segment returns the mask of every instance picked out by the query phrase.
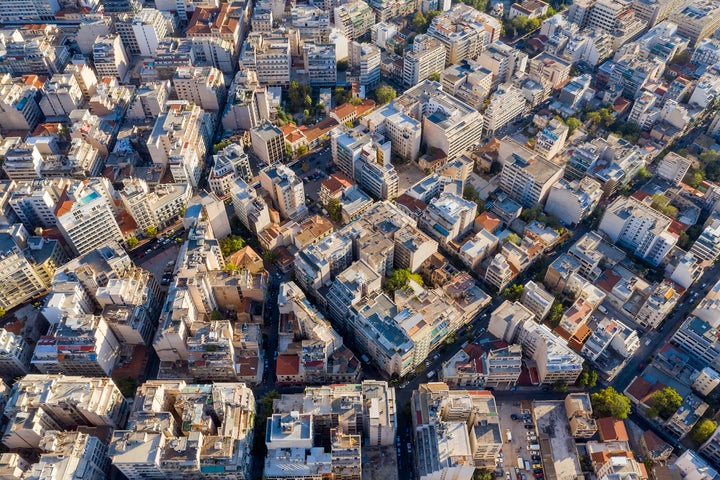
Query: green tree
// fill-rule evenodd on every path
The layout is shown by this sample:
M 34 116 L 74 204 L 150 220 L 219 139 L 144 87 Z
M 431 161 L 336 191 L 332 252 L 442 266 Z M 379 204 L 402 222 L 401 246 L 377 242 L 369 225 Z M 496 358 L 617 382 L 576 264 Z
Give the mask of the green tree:
M 238 266 L 231 262 L 227 262 L 225 265 L 225 270 L 228 271 L 233 272 L 237 272 L 238 270 Z
M 137 246 L 139 242 L 139 241 L 136 237 L 132 236 L 127 241 L 128 247 L 131 249 Z
M 385 283 L 385 287 L 386 292 L 392 293 L 398 290 L 401 290 L 406 288 L 410 280 L 412 280 L 422 287 L 423 284 L 422 277 L 418 274 L 413 273 L 407 269 L 394 269 L 387 278 Z
M 222 150 L 226 147 L 232 143 L 231 140 L 227 139 L 218 143 L 213 146 L 213 153 L 215 154 Z
M 683 182 L 693 188 L 697 188 L 701 185 L 704 180 L 704 174 L 700 171 L 696 170 L 686 176 Z
M 641 167 L 637 174 L 637 175 L 638 180 L 646 180 L 652 177 L 652 174 L 648 171 L 646 167 Z
M 592 394 L 591 398 L 593 409 L 599 417 L 612 416 L 619 420 L 624 420 L 630 414 L 631 408 L 631 404 L 629 398 L 618 392 L 612 387 L 608 387 Z
M 680 248 L 685 249 L 689 246 L 690 240 L 690 238 L 688 234 L 684 231 L 680 231 L 678 234 L 678 239 L 677 243 Z
M 224 238 L 219 242 L 220 244 L 221 252 L 225 258 L 227 258 L 234 253 L 238 251 L 246 246 L 246 241 L 242 237 L 235 235 L 231 235 L 231 236 Z
M 495 478 L 493 471 L 492 471 L 488 469 L 476 469 L 473 475 L 473 480 L 494 480 Z
M 122 377 L 114 381 L 122 395 L 126 398 L 134 398 L 138 383 L 136 378 L 129 376 L 127 377 Z
M 303 155 L 307 153 L 308 151 L 308 147 L 305 145 L 301 145 L 297 150 L 297 155 Z
M 338 222 L 338 223 L 342 221 L 342 206 L 340 200 L 336 198 L 331 198 L 325 207 L 328 213 L 329 218 L 334 222 Z
M 274 263 L 276 259 L 276 255 L 274 251 L 270 250 L 267 250 L 263 252 L 263 259 L 266 264 L 270 264 L 270 265 Z
M 577 384 L 581 387 L 590 389 L 594 387 L 597 383 L 598 379 L 598 375 L 596 371 L 592 370 L 586 361 L 583 366 L 583 370 L 581 374 L 578 378 Z
M 503 293 L 506 299 L 510 301 L 515 301 L 519 300 L 524 290 L 524 284 L 513 284 L 505 289 Z
M 558 380 L 551 385 L 551 389 L 554 391 L 559 392 L 566 392 L 568 391 L 568 387 L 567 383 L 561 380 Z
M 290 111 L 293 113 L 299 113 L 306 107 L 312 106 L 312 99 L 310 95 L 312 91 L 311 87 L 308 85 L 300 83 L 296 81 L 292 81 L 288 90 L 288 96 L 290 103 Z
M 0 307 L 0 318 L 4 317 L 7 313 L 7 311 L 3 308 Z
M 446 337 L 444 341 L 445 345 L 451 345 L 457 341 L 457 336 L 454 332 L 452 333 L 451 333 Z
M 337 87 L 334 91 L 334 100 L 336 105 L 341 105 L 347 102 L 351 96 L 349 92 L 345 89 L 341 87 Z
M 558 326 L 563 316 L 564 311 L 562 303 L 556 299 L 553 304 L 549 313 L 548 318 L 548 322 L 550 326 L 554 328 Z
M 519 246 L 521 244 L 521 240 L 519 236 L 518 235 L 514 233 L 510 233 L 503 239 L 503 243 L 505 243 L 509 242 Z
M 657 211 L 671 218 L 677 218 L 678 212 L 677 208 L 671 205 L 669 199 L 661 193 L 659 193 L 654 195 L 652 200 L 651 207 Z
M 415 31 L 423 34 L 426 29 L 427 20 L 421 11 L 416 11 L 412 19 L 411 25 L 412 25 L 414 31 Z
M 660 416 L 663 419 L 667 419 L 676 412 L 682 403 L 682 398 L 674 388 L 670 387 L 666 387 L 652 394 L 649 400 L 650 407 L 647 411 L 647 415 L 652 418 Z
M 713 434 L 717 427 L 717 423 L 715 421 L 705 418 L 701 418 L 695 425 L 689 434 L 691 439 L 697 444 L 702 444 Z
M 396 98 L 397 94 L 394 88 L 390 87 L 391 86 L 382 85 L 375 90 L 375 98 L 379 104 L 385 104 Z
M 157 235 L 158 231 L 157 227 L 152 225 L 150 226 L 148 226 L 145 231 L 147 236 L 150 237 Z
M 565 122 L 568 127 L 569 131 L 568 135 L 569 134 L 571 134 L 578 128 L 582 125 L 582 122 L 578 119 L 574 117 L 569 117 Z
M 210 314 L 210 319 L 214 321 L 222 320 L 226 318 L 225 317 L 219 310 L 212 310 Z
M 440 73 L 438 72 L 434 72 L 429 75 L 428 79 L 432 81 L 440 81 Z

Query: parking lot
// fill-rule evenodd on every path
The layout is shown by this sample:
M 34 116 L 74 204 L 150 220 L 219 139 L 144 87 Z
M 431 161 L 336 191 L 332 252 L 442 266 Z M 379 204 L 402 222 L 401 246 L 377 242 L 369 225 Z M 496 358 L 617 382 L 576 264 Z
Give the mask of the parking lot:
M 502 451 L 502 457 L 499 457 L 496 472 L 496 478 L 500 477 L 501 469 L 504 480 L 527 480 L 543 478 L 542 466 L 536 429 L 533 422 L 532 406 L 530 401 L 521 401 L 516 403 L 508 402 L 497 403 L 500 419 L 500 423 L 504 438 L 504 447 Z M 522 469 L 517 459 L 522 459 Z
M 574 440 L 571 434 L 569 424 L 567 420 L 564 402 L 560 401 L 537 401 L 533 403 L 535 419 L 537 424 L 542 452 L 542 457 L 548 467 L 547 480 L 573 480 L 582 474 L 581 468 Z

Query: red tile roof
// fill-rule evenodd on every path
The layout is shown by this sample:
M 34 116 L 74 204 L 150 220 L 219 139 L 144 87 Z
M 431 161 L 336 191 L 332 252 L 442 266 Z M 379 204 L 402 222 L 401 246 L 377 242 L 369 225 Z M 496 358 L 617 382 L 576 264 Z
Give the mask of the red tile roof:
M 298 355 L 288 354 L 282 354 L 278 356 L 276 362 L 276 376 L 297 376 L 299 373 L 299 369 L 300 361 Z
M 598 429 L 601 440 L 605 442 L 614 441 L 628 441 L 629 439 L 627 431 L 624 423 L 622 420 L 618 420 L 612 417 L 606 417 L 597 420 Z

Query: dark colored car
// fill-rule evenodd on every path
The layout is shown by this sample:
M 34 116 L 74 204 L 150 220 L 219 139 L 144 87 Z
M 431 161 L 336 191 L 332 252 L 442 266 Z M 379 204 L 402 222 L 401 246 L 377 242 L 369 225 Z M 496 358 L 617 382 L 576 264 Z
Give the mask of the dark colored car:
M 524 425 L 525 428 L 529 430 L 533 430 L 534 428 L 534 426 L 530 424 L 528 424 Z

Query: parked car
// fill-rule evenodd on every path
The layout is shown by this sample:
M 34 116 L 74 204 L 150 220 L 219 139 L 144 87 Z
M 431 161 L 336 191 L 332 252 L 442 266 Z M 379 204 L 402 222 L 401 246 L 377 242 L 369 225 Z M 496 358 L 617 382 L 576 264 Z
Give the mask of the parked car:
M 517 421 L 515 420 L 519 420 L 520 417 L 518 415 L 514 414 L 512 414 L 511 417 L 511 419 Z
M 524 428 L 528 429 L 529 430 L 534 430 L 534 426 L 530 424 L 526 424 L 525 426 L 524 424 Z

